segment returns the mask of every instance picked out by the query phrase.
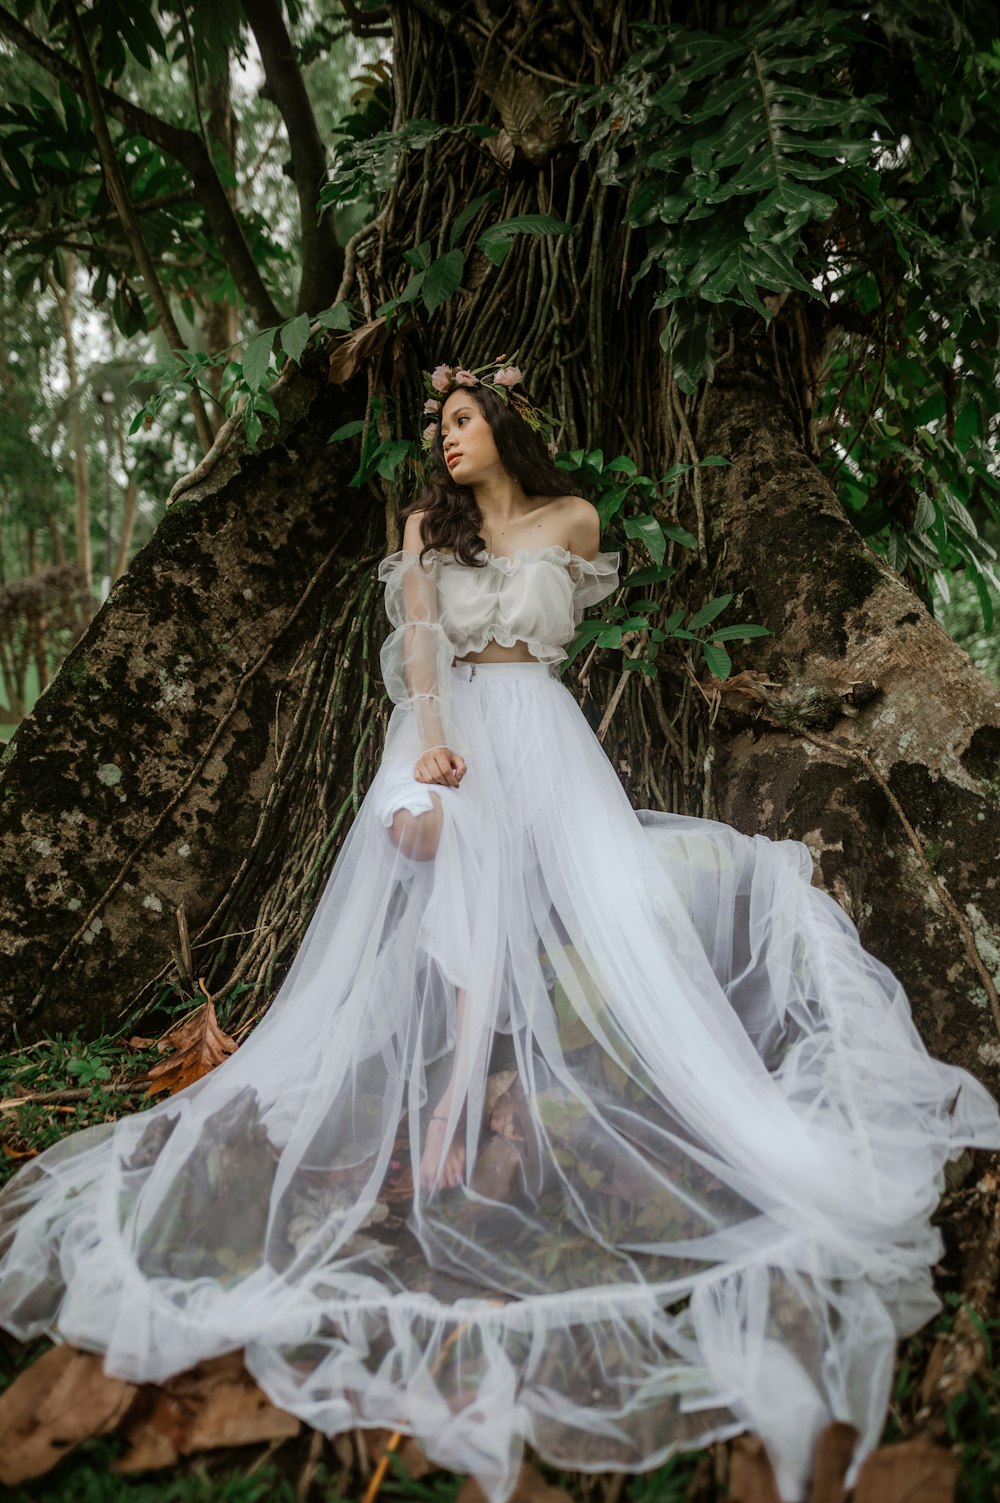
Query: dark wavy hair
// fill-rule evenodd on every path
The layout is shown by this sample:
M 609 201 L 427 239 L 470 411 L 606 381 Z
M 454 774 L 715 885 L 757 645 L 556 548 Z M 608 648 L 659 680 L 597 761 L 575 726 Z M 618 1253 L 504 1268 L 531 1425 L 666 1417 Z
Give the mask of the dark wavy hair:
M 421 559 L 427 549 L 441 547 L 452 550 L 461 563 L 473 566 L 486 565 L 477 555 L 486 548 L 479 530 L 483 522 L 472 488 L 454 483 L 445 463 L 440 421 L 438 421 L 423 487 L 417 497 L 399 512 L 403 520 L 416 511 L 423 511 Z M 543 438 L 518 413 L 513 405 L 495 393 L 488 385 L 478 384 L 474 387 L 454 385 L 442 395 L 442 405 L 458 389 L 476 401 L 489 424 L 503 469 L 530 494 L 556 497 L 567 494 L 566 475 L 554 465 Z M 531 400 L 521 386 L 518 390 Z

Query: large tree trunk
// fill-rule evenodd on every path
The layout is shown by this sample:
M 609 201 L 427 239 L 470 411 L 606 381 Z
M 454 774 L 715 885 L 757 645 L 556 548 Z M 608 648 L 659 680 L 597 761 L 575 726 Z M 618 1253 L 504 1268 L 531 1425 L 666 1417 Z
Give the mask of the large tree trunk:
M 401 432 L 419 429 L 420 370 L 441 360 L 479 362 L 516 350 L 533 388 L 564 415 L 564 438 L 631 455 L 651 475 L 699 452 L 728 454 L 735 463 L 683 497 L 684 519 L 704 533 L 709 567 L 681 574 L 663 604 L 700 603 L 721 587 L 739 592 L 738 619 L 764 621 L 774 636 L 743 648 L 735 665 L 746 672 L 715 715 L 682 659 L 666 657 L 655 681 L 629 673 L 604 742 L 635 803 L 724 817 L 743 830 L 805 838 L 817 857 L 817 879 L 853 913 L 870 948 L 904 977 L 929 1044 L 987 1079 L 1000 1060 L 987 965 L 1000 931 L 997 888 L 987 864 L 996 845 L 998 701 L 992 688 L 852 529 L 806 451 L 797 417 L 746 330 L 712 389 L 683 401 L 659 350 L 652 287 L 624 296 L 640 254 L 623 225 L 623 204 L 553 126 L 541 74 L 607 77 L 630 40 L 598 4 L 587 49 L 578 48 L 576 7 L 551 6 L 529 44 L 509 17 L 493 46 L 481 15 L 441 26 L 436 5 L 393 8 L 400 118 L 495 120 L 508 134 L 490 148 L 459 134 L 407 159 L 359 253 L 348 296 L 369 314 L 410 275 L 401 251 L 429 236 L 439 254 L 454 216 L 475 196 L 498 187 L 502 196 L 467 232 L 518 213 L 548 211 L 578 225 L 574 238 L 522 237 L 499 269 L 472 252 L 462 290 L 431 319 L 429 335 L 411 328 L 366 356 L 361 379 L 333 394 L 314 370 L 284 388 L 280 439 L 256 459 L 234 450 L 203 488 L 170 514 L 122 580 L 7 752 L 0 784 L 0 890 L 3 894 L 4 1020 L 24 1035 L 77 1023 L 92 1031 L 155 1000 L 157 984 L 256 985 L 238 1016 L 250 1020 L 272 997 L 377 757 L 387 708 L 377 676 L 377 643 L 387 630 L 373 581 L 376 559 L 398 542 L 393 489 L 346 490 L 355 455 L 324 443 L 331 428 L 362 411 L 367 385 L 398 404 Z M 581 699 L 596 726 L 619 678 L 616 659 L 606 652 Z M 518 71 L 505 52 L 523 43 L 535 72 Z
M 713 813 L 744 830 L 805 840 L 815 858 L 817 879 L 854 919 L 868 948 L 894 969 L 910 993 L 919 1030 L 932 1050 L 996 1084 L 1000 1071 L 1000 1001 L 997 996 L 1000 893 L 997 871 L 1000 829 L 1000 694 L 851 525 L 823 478 L 807 458 L 772 382 L 754 375 L 743 361 L 706 394 L 697 417 L 702 446 L 731 457 L 732 468 L 717 475 L 707 501 L 718 588 L 736 591 L 739 618 L 762 621 L 774 636 L 739 653 L 734 664 L 762 676 L 726 694 L 711 737 Z

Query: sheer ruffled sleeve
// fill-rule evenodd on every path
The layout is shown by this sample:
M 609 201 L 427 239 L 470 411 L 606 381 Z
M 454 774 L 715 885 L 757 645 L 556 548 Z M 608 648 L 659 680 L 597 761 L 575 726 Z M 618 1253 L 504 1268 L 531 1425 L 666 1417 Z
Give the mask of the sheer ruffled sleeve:
M 421 750 L 443 745 L 459 750 L 450 739 L 451 665 L 455 651 L 439 619 L 438 577 L 440 566 L 439 558 L 428 555 L 422 564 L 418 553 L 401 549 L 380 561 L 377 578 L 385 585 L 384 609 L 394 629 L 383 643 L 379 654 L 385 689 L 392 702 L 411 708 L 415 717 Z
M 585 559 L 578 555 L 573 555 L 569 573 L 573 582 L 573 603 L 575 620 L 578 625 L 586 608 L 609 595 L 619 584 L 620 551 L 608 552 L 598 552 L 592 560 Z

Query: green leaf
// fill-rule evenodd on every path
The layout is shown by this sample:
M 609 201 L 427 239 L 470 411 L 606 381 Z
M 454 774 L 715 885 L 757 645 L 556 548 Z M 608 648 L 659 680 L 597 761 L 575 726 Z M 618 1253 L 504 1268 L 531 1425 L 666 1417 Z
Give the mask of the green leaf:
M 408 454 L 413 453 L 413 445 L 409 440 L 389 441 L 383 445 L 381 454 L 375 466 L 376 472 L 386 480 L 393 480 Z
M 242 362 L 245 382 L 251 391 L 258 391 L 269 368 L 275 329 L 274 327 L 263 330 L 252 338 L 244 351 Z
M 351 420 L 340 427 L 332 433 L 326 443 L 340 442 L 356 436 L 364 431 L 365 424 L 363 420 Z
M 669 566 L 660 565 L 647 567 L 630 574 L 622 581 L 623 587 L 634 588 L 665 581 L 677 572 Z
M 461 284 L 464 273 L 465 259 L 463 252 L 458 249 L 452 249 L 431 263 L 424 277 L 422 292 L 422 300 L 428 312 L 433 313 L 456 291 Z
M 710 642 L 702 643 L 702 649 L 705 661 L 709 669 L 717 678 L 726 679 L 729 675 L 732 665 L 731 658 L 724 648 L 714 645 Z
M 332 304 L 329 308 L 322 311 L 317 317 L 323 328 L 346 332 L 351 329 L 351 318 L 350 305 L 345 302 Z
M 733 598 L 733 593 L 727 593 L 711 600 L 699 609 L 687 624 L 689 630 L 696 630 L 712 621 L 723 611 Z
M 281 346 L 290 359 L 298 364 L 309 337 L 310 318 L 306 313 L 302 313 L 288 323 L 282 325 L 280 329 Z
M 714 347 L 709 312 L 689 302 L 675 304 L 660 338 L 661 347 L 672 356 L 674 378 L 682 391 L 692 395 L 701 379 L 711 380 L 714 374 Z
M 263 432 L 263 425 L 252 403 L 248 403 L 243 410 L 243 424 L 251 450 L 255 450 L 258 442 Z
M 650 554 L 656 564 L 661 564 L 665 555 L 666 545 L 662 527 L 656 518 L 649 514 L 642 514 L 625 518 L 622 526 L 627 537 L 640 539 Z
M 737 625 L 723 627 L 711 633 L 708 640 L 712 642 L 747 639 L 771 635 L 769 629 L 761 625 L 755 624 Z
M 488 203 L 494 203 L 500 199 L 501 195 L 499 188 L 493 188 L 472 200 L 459 214 L 451 225 L 449 233 L 449 246 L 454 247 L 465 229 L 484 205 Z
M 696 551 L 698 547 L 698 541 L 696 537 L 678 524 L 663 524 L 663 532 L 666 537 Z
M 432 257 L 432 248 L 430 240 L 425 240 L 419 246 L 407 249 L 403 254 L 403 260 L 413 267 L 419 270 L 425 270 L 429 267 Z
M 550 235 L 575 233 L 575 226 L 548 214 L 526 214 L 503 220 L 489 227 L 481 234 L 476 243 L 488 254 L 487 247 L 495 244 L 499 241 L 509 241 L 513 235 L 524 233 Z
M 510 252 L 513 244 L 513 240 L 505 240 L 486 242 L 480 241 L 476 243 L 491 262 L 498 266 L 502 265 Z
M 933 500 L 926 492 L 920 491 L 918 498 L 916 512 L 913 525 L 914 530 L 918 535 L 927 532 L 935 520 L 936 512 Z

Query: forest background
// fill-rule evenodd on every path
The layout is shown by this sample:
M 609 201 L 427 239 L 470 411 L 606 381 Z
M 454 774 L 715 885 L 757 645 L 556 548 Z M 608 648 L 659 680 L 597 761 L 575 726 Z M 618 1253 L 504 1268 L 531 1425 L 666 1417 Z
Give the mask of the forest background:
M 134 1106 L 165 1051 L 175 1089 L 245 1035 L 278 987 L 377 759 L 386 714 L 376 651 L 385 629 L 372 572 L 398 540 L 397 513 L 420 473 L 421 368 L 513 354 L 558 414 L 567 489 L 590 495 L 629 566 L 621 592 L 580 630 L 566 673 L 638 806 L 672 807 L 809 843 L 823 883 L 906 985 L 927 1044 L 997 1086 L 1000 1079 L 1000 762 L 997 419 L 1000 45 L 992 6 L 922 3 L 592 4 L 329 3 L 25 0 L 0 6 L 0 731 L 0 1009 L 5 1158 L 10 1169 L 70 1129 Z M 950 1441 L 964 1497 L 990 1497 L 1000 1471 L 991 1437 L 1000 1409 L 992 1352 L 1000 1213 L 989 1167 L 965 1164 L 945 1201 L 947 1314 L 902 1354 L 889 1439 Z M 220 1452 L 215 1473 L 180 1467 L 169 1496 L 199 1497 L 224 1475 L 233 1498 L 347 1486 L 371 1465 L 362 1439 L 335 1453 L 299 1436 L 271 1439 L 251 1464 Z M 679 1460 L 656 1480 L 554 1476 L 565 1497 L 715 1497 L 736 1451 Z M 95 1495 L 122 1443 L 92 1439 L 23 1496 Z M 461 1482 L 433 1474 L 411 1496 L 454 1497 Z M 39 1360 L 8 1345 L 11 1375 Z

